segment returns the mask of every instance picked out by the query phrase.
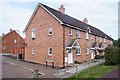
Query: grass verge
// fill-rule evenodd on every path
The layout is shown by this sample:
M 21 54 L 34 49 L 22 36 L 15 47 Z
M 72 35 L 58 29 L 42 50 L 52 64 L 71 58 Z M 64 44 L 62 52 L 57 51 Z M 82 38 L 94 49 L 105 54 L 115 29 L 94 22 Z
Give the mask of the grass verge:
M 108 72 L 112 71 L 118 68 L 118 65 L 114 65 L 114 66 L 107 66 L 102 64 L 100 64 L 93 67 L 88 68 L 88 69 L 84 70 L 83 71 L 77 74 L 77 77 L 76 77 L 76 74 L 64 80 L 79 80 L 80 79 L 81 80 L 82 79 L 82 80 L 88 80 L 89 79 L 90 80 L 91 79 L 91 80 L 96 80 L 97 78 L 99 78 L 105 75 L 106 73 L 108 73 Z M 76 78 L 79 78 L 79 79 Z M 81 79 L 80 79 L 81 78 Z

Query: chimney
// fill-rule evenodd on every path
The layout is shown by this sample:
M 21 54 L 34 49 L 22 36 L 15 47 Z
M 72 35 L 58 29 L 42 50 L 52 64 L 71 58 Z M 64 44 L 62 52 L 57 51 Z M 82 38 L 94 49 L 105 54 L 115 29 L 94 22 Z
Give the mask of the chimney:
M 12 28 L 10 28 L 10 32 L 12 32 Z
M 4 33 L 2 33 L 2 36 L 4 36 Z
M 87 18 L 84 18 L 83 22 L 87 24 L 88 24 L 88 22 Z
M 58 11 L 59 11 L 64 14 L 65 14 L 65 9 L 63 5 L 61 5 L 59 9 L 58 7 Z

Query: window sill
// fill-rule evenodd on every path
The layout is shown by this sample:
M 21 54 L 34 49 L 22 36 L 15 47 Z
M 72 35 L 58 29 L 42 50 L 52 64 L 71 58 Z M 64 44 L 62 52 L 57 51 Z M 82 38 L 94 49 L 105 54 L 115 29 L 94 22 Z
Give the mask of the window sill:
M 82 54 L 77 54 L 75 55 L 80 56 Z
M 48 34 L 48 36 L 52 36 L 54 34 Z
M 32 53 L 33 56 L 35 53 Z
M 51 55 L 53 54 L 48 54 L 49 57 L 53 56 Z
M 82 37 L 77 37 L 77 39 L 80 39 Z
M 89 55 L 91 53 L 86 53 L 86 55 Z

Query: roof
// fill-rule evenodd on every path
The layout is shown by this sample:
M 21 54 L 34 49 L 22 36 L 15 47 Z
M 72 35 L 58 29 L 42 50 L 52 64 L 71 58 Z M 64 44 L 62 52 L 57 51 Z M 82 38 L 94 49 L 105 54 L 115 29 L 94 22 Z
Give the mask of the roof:
M 15 30 L 11 30 L 13 31 L 6 33 L 8 34 L 4 34 L 1 38 L 2 39 L 6 37 L 10 34 L 14 32 L 19 35 L 19 36 L 24 42 L 24 40 Z
M 85 31 L 87 31 L 88 26 L 89 27 L 92 34 L 94 34 L 94 35 L 106 38 L 110 40 L 114 40 L 106 34 L 100 30 L 90 25 L 85 23 L 70 16 L 66 14 L 61 13 L 61 12 L 47 6 L 41 3 L 39 3 L 37 7 L 40 6 L 41 6 L 47 11 L 54 17 L 59 21 L 62 22 L 61 25 L 65 25 L 69 27 L 72 26 L 75 28 Z M 30 23 L 29 21 L 26 27 L 28 27 L 29 22 Z M 25 28 L 24 33 L 25 31 L 25 30 L 28 28 Z M 37 10 L 36 8 L 35 10 Z
M 67 44 L 66 47 L 71 47 L 75 41 L 77 39 L 70 39 Z
M 90 28 L 91 32 L 92 33 L 98 36 L 108 38 L 106 39 L 114 40 L 106 34 L 100 30 L 90 25 L 85 23 L 70 16 L 62 13 L 56 10 L 45 5 L 40 3 L 42 6 L 43 6 L 55 16 L 61 21 L 65 24 L 67 24 L 75 27 L 83 30 L 87 30 L 88 26 Z

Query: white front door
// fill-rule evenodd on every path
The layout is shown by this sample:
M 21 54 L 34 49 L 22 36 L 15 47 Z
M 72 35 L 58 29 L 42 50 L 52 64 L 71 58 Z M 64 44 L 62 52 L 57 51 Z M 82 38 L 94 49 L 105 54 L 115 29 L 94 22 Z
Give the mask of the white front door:
M 94 59 L 95 57 L 94 51 L 92 49 L 91 51 L 91 59 Z
M 71 47 L 68 51 L 68 64 L 71 63 L 73 63 L 73 55 Z

